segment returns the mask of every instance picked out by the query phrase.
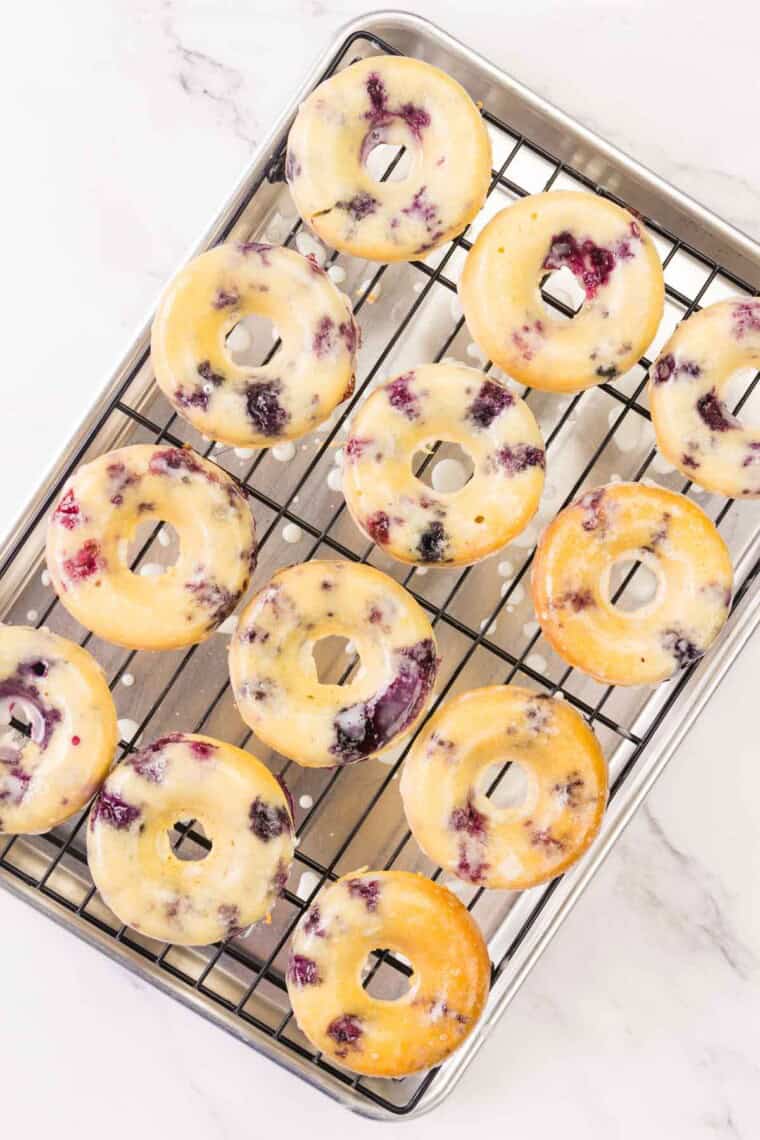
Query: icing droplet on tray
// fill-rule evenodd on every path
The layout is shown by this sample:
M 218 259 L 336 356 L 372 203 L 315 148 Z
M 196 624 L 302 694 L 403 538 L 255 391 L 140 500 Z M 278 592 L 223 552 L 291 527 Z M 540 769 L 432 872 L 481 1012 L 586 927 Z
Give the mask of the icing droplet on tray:
M 289 441 L 271 447 L 271 454 L 274 459 L 280 462 L 288 462 L 293 459 L 296 453 L 295 443 Z
M 301 527 L 294 523 L 287 523 L 282 530 L 282 537 L 285 542 L 292 544 L 299 542 L 303 535 L 303 532 Z

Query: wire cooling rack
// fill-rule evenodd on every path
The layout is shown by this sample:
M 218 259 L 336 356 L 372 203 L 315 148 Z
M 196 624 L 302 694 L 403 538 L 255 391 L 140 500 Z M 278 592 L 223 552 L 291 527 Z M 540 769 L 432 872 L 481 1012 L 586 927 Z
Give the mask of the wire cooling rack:
M 338 484 L 339 449 L 352 411 L 375 384 L 421 361 L 453 358 L 505 379 L 470 341 L 456 297 L 457 279 L 475 234 L 496 211 L 530 192 L 563 188 L 585 189 L 618 200 L 609 168 L 602 185 L 483 106 L 482 112 L 493 143 L 494 166 L 486 207 L 464 234 L 421 261 L 387 267 L 322 252 L 352 298 L 364 334 L 356 394 L 322 428 L 291 449 L 245 453 L 210 443 L 176 416 L 152 380 L 146 337 L 139 339 L 104 403 L 98 407 L 6 549 L 1 570 L 4 621 L 46 626 L 87 646 L 106 671 L 120 714 L 120 757 L 168 730 L 202 731 L 250 748 L 289 783 L 296 804 L 298 847 L 288 883 L 270 921 L 224 943 L 196 950 L 159 944 L 120 924 L 92 887 L 85 856 L 86 811 L 44 836 L 0 838 L 0 880 L 112 955 L 351 1106 L 377 1116 L 405 1115 L 429 1105 L 439 1070 L 393 1082 L 356 1077 L 317 1054 L 298 1029 L 288 1004 L 284 973 L 287 945 L 295 924 L 324 884 L 361 865 L 421 870 L 457 890 L 489 939 L 495 991 L 518 962 L 521 945 L 547 917 L 560 881 L 517 895 L 453 883 L 420 854 L 406 827 L 398 791 L 399 768 L 408 747 L 345 769 L 303 770 L 252 740 L 234 707 L 227 674 L 228 626 L 199 647 L 159 654 L 128 652 L 97 639 L 72 620 L 52 593 L 42 559 L 45 520 L 67 477 L 80 463 L 120 444 L 143 442 L 189 443 L 230 472 L 249 493 L 260 536 L 257 588 L 282 564 L 317 557 L 367 561 L 398 578 L 423 606 L 436 630 L 444 665 L 434 704 L 475 685 L 513 681 L 566 700 L 592 724 L 611 763 L 611 805 L 623 795 L 665 719 L 675 708 L 697 665 L 653 692 L 605 687 L 565 666 L 541 637 L 526 591 L 535 538 L 550 517 L 587 487 L 621 478 L 656 482 L 695 498 L 722 529 L 737 567 L 737 608 L 759 569 L 752 546 L 757 522 L 751 506 L 702 493 L 656 456 L 645 389 L 649 361 L 679 320 L 714 300 L 730 295 L 756 295 L 756 288 L 648 215 L 644 219 L 662 257 L 666 280 L 666 314 L 650 354 L 626 375 L 567 398 L 530 390 L 524 393 L 542 428 L 547 446 L 547 485 L 539 517 L 498 556 L 468 569 L 408 570 L 368 543 L 350 521 Z M 310 251 L 318 248 L 299 222 L 282 179 L 284 128 L 260 170 L 222 215 L 213 240 L 260 238 Z M 134 572 L 155 573 L 173 560 L 177 540 L 165 526 L 150 525 L 128 552 Z M 366 26 L 345 36 L 320 78 L 366 55 L 398 50 Z M 376 996 L 393 997 L 403 989 L 409 966 L 377 948 L 364 982 Z M 578 303 L 572 282 L 555 273 L 544 282 L 543 297 L 558 318 L 572 319 Z M 202 858 L 211 843 L 195 821 L 179 820 L 171 838 L 180 858 Z M 319 645 L 318 667 L 323 680 L 345 680 L 357 661 L 333 643 Z M 616 604 L 630 608 L 644 596 L 643 568 L 631 563 L 616 579 Z M 269 360 L 279 344 L 259 323 L 244 361 Z M 749 409 L 760 375 L 742 376 L 734 397 L 736 410 Z M 404 150 L 387 148 L 378 178 L 396 178 L 404 168 Z M 421 480 L 451 447 L 444 442 L 414 459 Z

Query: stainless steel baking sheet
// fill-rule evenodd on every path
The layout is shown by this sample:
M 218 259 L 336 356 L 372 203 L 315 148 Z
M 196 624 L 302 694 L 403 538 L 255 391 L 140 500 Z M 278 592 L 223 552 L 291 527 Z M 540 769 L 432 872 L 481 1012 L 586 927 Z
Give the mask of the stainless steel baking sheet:
M 191 950 L 159 945 L 121 926 L 93 890 L 84 855 L 84 816 L 35 839 L 0 837 L 0 882 L 119 961 L 356 1111 L 384 1119 L 420 1113 L 441 1102 L 474 1055 L 752 632 L 759 616 L 757 507 L 702 493 L 655 455 L 645 389 L 647 359 L 615 381 L 571 398 L 532 391 L 527 397 L 548 442 L 547 490 L 538 522 L 499 555 L 465 571 L 410 572 L 365 543 L 347 515 L 342 498 L 327 483 L 351 410 L 373 385 L 416 362 L 451 357 L 489 370 L 469 337 L 456 300 L 456 284 L 469 243 L 490 215 L 526 193 L 560 187 L 592 189 L 620 200 L 644 216 L 663 257 L 667 287 L 666 314 L 652 353 L 686 313 L 731 294 L 755 295 L 760 287 L 760 247 L 429 23 L 411 15 L 381 11 L 345 27 L 280 119 L 198 249 L 231 237 L 307 243 L 280 173 L 284 140 L 300 99 L 325 75 L 367 55 L 394 50 L 430 61 L 457 77 L 483 106 L 494 148 L 494 179 L 487 205 L 465 235 L 419 262 L 386 267 L 337 256 L 364 332 L 356 396 L 326 427 L 300 442 L 290 463 L 266 453 L 244 455 L 205 440 L 174 415 L 152 380 L 146 328 L 141 331 L 101 397 L 2 547 L 0 597 L 4 621 L 43 624 L 86 645 L 106 668 L 122 719 L 121 752 L 172 729 L 199 730 L 248 746 L 285 777 L 295 796 L 299 837 L 296 862 L 273 920 L 222 946 Z M 495 980 L 484 1019 L 461 1051 L 438 1071 L 392 1082 L 356 1078 L 317 1056 L 291 1017 L 282 976 L 289 931 L 322 882 L 359 866 L 392 866 L 438 874 L 409 838 L 397 789 L 403 751 L 336 772 L 299 769 L 251 740 L 234 707 L 227 681 L 225 633 L 193 649 L 162 654 L 129 653 L 90 636 L 57 603 L 43 576 L 44 525 L 49 508 L 67 475 L 77 464 L 118 444 L 158 440 L 190 442 L 248 486 L 262 544 L 256 586 L 283 564 L 312 557 L 363 558 L 404 582 L 431 614 L 444 658 L 437 700 L 477 685 L 510 680 L 562 695 L 589 718 L 610 760 L 613 792 L 602 834 L 582 863 L 556 883 L 520 895 L 456 887 L 488 937 Z M 535 630 L 526 581 L 539 525 L 584 488 L 615 478 L 649 480 L 690 495 L 718 522 L 734 558 L 738 590 L 734 611 L 720 642 L 701 664 L 655 691 L 609 689 L 564 666 Z M 134 552 L 136 566 L 172 560 L 155 529 Z M 373 992 L 392 993 L 403 965 L 384 958 L 374 964 Z M 546 284 L 548 302 L 568 317 L 573 306 L 566 284 L 554 278 Z M 735 398 L 746 409 L 758 404 L 755 376 L 745 376 Z M 342 651 L 321 664 L 336 679 L 351 663 Z M 177 844 L 202 846 L 203 838 L 182 825 L 174 836 Z M 259 335 L 251 359 L 261 359 L 273 345 Z M 302 529 L 295 545 L 282 537 L 287 523 Z M 635 573 L 622 596 L 630 598 L 641 585 Z

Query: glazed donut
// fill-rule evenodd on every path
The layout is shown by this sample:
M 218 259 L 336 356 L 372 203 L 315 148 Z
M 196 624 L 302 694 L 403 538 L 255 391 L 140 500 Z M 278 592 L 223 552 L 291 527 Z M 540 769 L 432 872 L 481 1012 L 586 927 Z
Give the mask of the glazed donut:
M 370 566 L 342 561 L 313 561 L 281 570 L 252 598 L 241 615 L 228 658 L 233 689 L 242 718 L 266 744 L 305 767 L 326 767 L 351 763 L 381 752 L 412 730 L 424 712 L 437 675 L 438 661 L 434 634 L 424 611 L 396 581 Z M 355 678 L 343 685 L 319 683 L 313 653 L 315 642 L 332 635 L 347 637 L 354 643 L 362 665 Z
M 561 511 L 542 534 L 534 557 L 531 586 L 536 615 L 545 637 L 564 660 L 603 683 L 626 685 L 659 683 L 700 658 L 715 640 L 729 614 L 733 577 L 731 560 L 725 544 L 711 520 L 695 503 L 672 491 L 631 483 L 615 483 L 588 491 L 577 502 Z M 615 562 L 637 559 L 657 576 L 657 590 L 651 601 L 629 613 L 615 607 L 610 599 L 610 575 Z
M 357 525 L 392 556 L 406 563 L 460 565 L 476 562 L 502 546 L 526 526 L 538 506 L 544 481 L 545 452 L 541 435 L 530 409 L 502 384 L 462 365 L 426 364 L 404 374 L 374 392 L 355 415 L 344 451 L 343 484 L 347 505 Z M 418 480 L 411 469 L 414 453 L 438 440 L 459 443 L 472 459 L 475 473 L 466 485 L 453 494 L 435 491 Z
M 203 640 L 231 613 L 248 584 L 256 559 L 255 525 L 244 495 L 226 472 L 189 449 L 138 444 L 112 451 L 82 466 L 73 475 L 51 517 L 47 534 L 47 566 L 62 605 L 84 626 L 106 640 L 128 648 L 160 650 L 184 646 Z M 132 572 L 126 562 L 125 549 L 141 521 L 165 521 L 175 527 L 181 543 L 177 562 L 158 577 L 144 577 Z
M 650 406 L 658 447 L 665 457 L 688 478 L 705 489 L 731 497 L 760 497 L 760 429 L 743 426 L 730 412 L 720 397 L 721 390 L 735 371 L 747 366 L 760 367 L 760 301 L 735 299 L 714 304 L 691 316 L 680 325 L 664 347 L 650 372 L 649 387 Z
M 24 627 L 0 626 L 0 723 L 8 724 L 11 717 L 23 711 L 30 725 L 30 737 L 9 728 L 0 737 L 0 833 L 37 834 L 50 830 L 83 807 L 103 780 L 112 761 L 118 740 L 116 710 L 106 680 L 98 663 L 81 647 L 46 630 Z
M 622 375 L 637 363 L 656 333 L 664 309 L 664 281 L 659 256 L 642 223 L 625 210 L 596 194 L 568 191 L 553 191 L 528 196 L 497 214 L 481 232 L 466 259 L 460 285 L 460 295 L 468 328 L 481 349 L 503 370 L 523 384 L 544 390 L 568 392 L 587 388 Z M 546 273 L 567 266 L 585 291 L 584 307 L 571 322 L 551 316 L 539 290 Z
M 483 206 L 491 177 L 491 150 L 488 132 L 477 108 L 465 90 L 448 75 L 427 63 L 407 57 L 380 56 L 358 61 L 319 85 L 302 104 L 289 134 L 285 174 L 300 216 L 328 245 L 356 257 L 385 262 L 409 260 L 425 255 L 461 232 Z M 367 170 L 367 157 L 380 143 L 410 148 L 411 170 L 403 180 L 378 182 Z
M 445 870 L 470 883 L 489 888 L 522 890 L 562 874 L 584 853 L 599 830 L 607 798 L 607 768 L 601 748 L 587 723 L 566 703 L 518 686 L 502 685 L 477 689 L 461 694 L 440 708 L 417 738 L 403 768 L 400 789 L 408 823 L 421 850 Z M 520 764 L 527 784 L 523 801 L 512 806 L 497 807 L 487 797 L 491 766 L 509 761 Z
M 87 839 L 88 860 L 92 877 L 104 901 L 121 922 L 154 939 L 182 945 L 202 945 L 232 937 L 269 914 L 287 880 L 294 849 L 293 822 L 286 791 L 264 765 L 252 755 L 229 744 L 202 735 L 174 733 L 127 757 L 108 777 L 91 809 Z M 178 820 L 198 819 L 212 843 L 206 858 L 185 861 L 174 854 L 168 833 Z
M 373 1076 L 398 1077 L 436 1066 L 457 1049 L 471 1032 L 485 1006 L 490 978 L 490 960 L 483 937 L 467 909 L 450 891 L 418 874 L 402 871 L 370 871 L 348 874 L 322 891 L 300 922 L 293 937 L 286 977 L 291 1006 L 302 1032 L 326 1057 L 355 1072 Z M 408 992 L 394 1000 L 380 1000 L 362 987 L 362 971 L 369 955 L 379 948 L 407 957 L 413 968 Z
M 205 436 L 239 447 L 268 447 L 279 441 L 298 438 L 329 417 L 336 406 L 353 392 L 359 333 L 348 299 L 339 291 L 315 260 L 285 248 L 252 242 L 220 245 L 195 258 L 173 279 L 161 301 L 152 326 L 151 351 L 156 380 L 177 412 Z M 226 346 L 226 337 L 240 320 L 252 313 L 272 320 L 282 341 L 280 347 L 268 364 L 255 367 L 235 363 Z

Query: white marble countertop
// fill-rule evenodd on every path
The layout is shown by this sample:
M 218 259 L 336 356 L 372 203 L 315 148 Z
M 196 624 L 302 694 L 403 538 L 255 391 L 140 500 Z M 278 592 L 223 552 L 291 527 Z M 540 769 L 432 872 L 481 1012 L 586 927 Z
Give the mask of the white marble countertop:
M 267 127 L 340 24 L 364 10 L 361 0 L 282 0 L 271 6 L 233 0 L 86 0 L 75 5 L 45 0 L 15 7 L 4 52 L 5 164 L 6 272 L 10 308 L 3 362 L 0 524 L 6 527 L 93 399 L 161 285 L 209 221 Z M 760 909 L 754 900 L 759 859 L 757 733 L 751 722 L 760 658 L 760 640 L 750 645 L 464 1079 L 445 1106 L 414 1125 L 417 1136 L 457 1136 L 474 1125 L 581 1140 L 755 1137 L 760 1103 Z M 3 1128 L 37 1136 L 161 1136 L 204 1137 L 325 1135 L 350 1123 L 343 1111 L 6 894 L 0 892 Z M 725 0 L 719 14 L 689 2 L 505 0 L 426 0 L 414 6 L 544 95 L 755 236 L 760 237 L 760 154 L 752 128 L 759 16 L 756 4 Z M 374 1125 L 355 1119 L 351 1135 L 369 1135 Z

